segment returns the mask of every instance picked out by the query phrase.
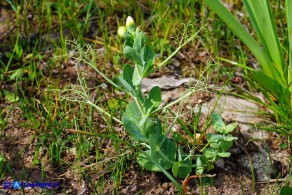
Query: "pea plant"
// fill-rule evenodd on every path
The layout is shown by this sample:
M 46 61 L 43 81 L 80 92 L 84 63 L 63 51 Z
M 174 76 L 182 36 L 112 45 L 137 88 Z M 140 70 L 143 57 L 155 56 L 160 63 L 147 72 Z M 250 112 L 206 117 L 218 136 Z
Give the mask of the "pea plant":
M 116 76 L 113 81 L 121 89 L 132 97 L 132 101 L 128 103 L 125 110 L 125 114 L 122 119 L 122 123 L 131 138 L 135 140 L 143 146 L 137 158 L 138 163 L 145 169 L 151 171 L 161 171 L 180 189 L 182 188 L 173 177 L 173 176 L 166 171 L 171 168 L 174 177 L 185 178 L 189 176 L 193 168 L 196 168 L 196 173 L 201 174 L 206 170 L 212 169 L 215 161 L 222 157 L 229 157 L 230 153 L 227 151 L 232 145 L 233 140 L 238 139 L 229 134 L 237 127 L 236 123 L 225 125 L 219 114 L 212 113 L 212 125 L 216 132 L 216 134 L 211 133 L 207 135 L 207 143 L 200 152 L 200 154 L 193 154 L 193 152 L 185 153 L 182 147 L 168 136 L 172 128 L 165 129 L 163 123 L 157 116 L 161 101 L 161 89 L 157 86 L 153 87 L 146 96 L 142 93 L 141 86 L 142 80 L 154 71 L 155 54 L 147 38 L 141 29 L 137 28 L 133 19 L 128 17 L 125 26 L 119 27 L 118 34 L 125 39 L 123 47 L 123 53 L 129 60 L 133 62 L 134 66 L 128 64 L 124 64 L 122 73 Z

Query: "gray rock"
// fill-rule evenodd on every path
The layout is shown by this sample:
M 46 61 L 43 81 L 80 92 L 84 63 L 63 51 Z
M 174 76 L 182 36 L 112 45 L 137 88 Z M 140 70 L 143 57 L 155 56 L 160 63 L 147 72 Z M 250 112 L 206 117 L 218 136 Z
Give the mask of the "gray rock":
M 152 79 L 148 78 L 143 79 L 142 84 L 142 91 L 144 92 L 149 91 L 155 86 L 157 86 L 161 88 L 162 89 L 172 89 L 176 88 L 185 83 L 194 82 L 195 82 L 195 79 L 191 78 L 176 79 L 175 77 L 171 76 L 163 76 L 161 77 Z
M 240 166 L 252 173 L 252 168 L 254 171 L 254 173 L 257 181 L 265 181 L 269 179 L 270 177 L 274 172 L 273 166 L 268 154 L 265 152 L 258 151 L 250 154 L 250 160 L 247 155 L 242 155 L 238 157 L 237 161 Z
M 219 159 L 215 162 L 215 166 L 220 168 L 223 169 L 224 169 L 225 165 L 225 162 L 223 158 L 220 159 Z

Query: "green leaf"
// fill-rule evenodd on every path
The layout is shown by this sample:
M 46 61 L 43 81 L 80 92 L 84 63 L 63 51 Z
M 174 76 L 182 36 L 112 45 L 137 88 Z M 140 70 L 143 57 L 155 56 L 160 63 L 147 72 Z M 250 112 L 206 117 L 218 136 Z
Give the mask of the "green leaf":
M 220 133 L 223 134 L 225 129 L 225 124 L 222 119 L 220 115 L 215 112 L 212 113 L 212 118 L 211 122 L 212 126 L 215 130 L 215 131 Z
M 14 103 L 12 102 L 17 102 L 19 100 L 19 96 L 14 92 L 11 92 L 4 89 L 2 89 L 3 92 L 5 97 L 9 102 Z
M 147 63 L 150 61 L 153 63 L 155 58 L 155 54 L 151 46 L 147 44 L 147 45 L 143 48 L 142 53 L 143 58 L 146 64 Z
M 178 161 L 180 162 L 175 162 L 172 167 L 172 172 L 175 177 L 177 177 L 179 172 L 180 164 L 182 162 Z
M 243 0 L 243 3 L 247 11 L 250 18 L 252 24 L 259 38 L 265 52 L 268 58 L 273 62 L 274 66 L 279 72 L 284 78 L 286 68 L 285 62 L 280 44 L 278 34 L 277 34 L 274 20 L 272 16 L 270 5 L 268 0 L 255 1 L 253 0 Z M 274 78 L 280 82 L 283 78 L 278 78 L 275 74 L 273 78 Z
M 15 70 L 13 74 L 11 75 L 9 79 L 11 80 L 15 80 L 15 81 L 20 79 L 21 78 L 23 74 L 23 70 L 20 68 L 16 70 Z
M 10 4 L 10 5 L 14 12 L 18 11 L 17 10 L 16 6 L 13 1 L 14 0 L 6 0 L 7 3 Z
M 225 152 L 226 151 L 231 147 L 232 147 L 233 144 L 232 141 L 226 141 L 222 140 L 219 145 L 219 146 L 221 150 L 221 151 Z
M 10 52 L 6 52 L 5 55 L 7 58 L 13 58 L 15 56 Z
M 131 66 L 127 64 L 124 66 L 123 73 L 123 78 L 132 88 L 133 86 L 132 79 L 134 72 L 133 66 L 132 68 Z
M 288 51 L 288 61 L 289 63 L 287 67 L 289 67 L 288 72 L 288 84 L 291 83 L 292 83 L 292 1 L 290 0 L 285 0 L 285 4 L 286 14 L 287 21 L 288 39 L 289 46 Z M 291 86 L 290 87 L 290 91 L 292 91 Z M 291 99 L 291 104 L 289 105 L 292 105 L 292 101 Z
M 135 36 L 132 35 L 136 33 L 136 29 L 135 25 L 133 26 L 127 26 L 127 30 L 131 36 L 132 40 Z
M 229 134 L 230 135 L 224 136 L 223 140 L 224 138 L 224 141 L 232 142 L 234 140 L 238 140 L 238 138 L 237 137 L 233 137 L 233 136 Z
M 129 103 L 126 107 L 125 116 L 132 121 L 138 125 L 141 120 L 141 114 L 139 109 L 136 103 L 136 102 L 133 101 Z
M 197 157 L 196 162 L 196 173 L 199 174 L 203 174 L 204 170 L 204 168 L 203 164 L 201 160 L 201 157 Z
M 144 136 L 145 134 L 148 139 L 151 134 L 155 134 L 156 132 L 155 125 L 153 121 L 152 122 L 151 118 L 147 118 L 146 122 Z
M 15 52 L 16 54 L 16 59 L 19 60 L 21 59 L 23 52 L 23 51 L 22 47 L 17 45 Z
M 131 93 L 134 92 L 129 84 L 125 81 L 121 75 L 118 75 L 113 78 L 113 82 L 122 88 Z
M 113 81 L 119 86 L 125 89 L 132 94 L 135 95 L 135 92 L 134 87 L 132 81 L 133 76 L 134 72 L 134 68 L 127 64 L 124 67 L 123 74 L 116 77 L 114 77 Z
M 217 150 L 222 149 L 220 150 L 224 152 L 226 151 L 233 145 L 232 141 L 237 139 L 236 137 L 232 137 L 232 135 L 222 136 L 224 135 L 218 134 L 210 134 L 210 132 L 207 136 L 207 140 L 210 145 L 212 148 Z
M 283 186 L 280 191 L 280 195 L 291 195 L 292 193 L 292 187 L 290 186 Z
M 163 168 L 168 169 L 172 166 L 174 161 L 175 161 L 176 152 L 176 148 L 174 143 L 170 139 L 163 135 L 155 134 L 151 134 L 148 140 L 149 142 L 151 154 L 151 157 L 160 164 Z
M 180 146 L 178 146 L 178 151 L 177 149 L 178 157 L 178 162 L 175 162 L 172 167 L 172 171 L 175 177 L 184 178 L 185 178 L 191 173 L 192 169 L 192 162 L 191 157 L 187 154 L 184 153 L 182 147 Z
M 203 152 L 203 154 L 208 161 L 215 162 L 217 159 L 217 151 L 211 148 L 206 148 Z
M 223 139 L 223 135 L 217 134 L 213 134 L 209 133 L 208 135 L 207 133 L 207 140 L 211 147 L 216 149 L 217 148 L 219 147 L 220 143 Z
M 122 119 L 122 123 L 125 128 L 131 137 L 138 141 L 146 142 L 147 140 L 146 136 L 142 134 L 138 126 L 129 119 L 127 117 L 123 117 Z
M 226 158 L 224 157 L 230 157 L 231 155 L 231 153 L 229 152 L 220 152 L 219 151 L 218 156 Z
M 251 74 L 250 75 L 251 79 L 258 83 L 263 90 L 267 91 L 277 98 L 278 101 L 287 105 L 290 105 L 291 97 L 291 93 L 288 88 L 279 83 L 278 81 L 268 76 L 265 72 L 261 71 L 256 71 Z
M 125 46 L 124 48 L 124 52 L 123 50 L 125 56 L 129 59 L 134 61 L 136 63 L 141 66 L 143 66 L 143 60 L 141 56 L 138 51 L 137 51 L 134 49 L 128 46 Z
M 158 172 L 162 171 L 150 160 L 142 153 L 140 153 L 137 158 L 137 160 L 138 164 L 144 168 L 145 169 L 149 171 Z M 150 150 L 148 150 L 144 152 L 146 152 L 146 153 L 150 155 Z
M 124 48 L 127 46 L 132 47 L 133 46 L 133 42 L 134 42 L 133 38 L 131 34 L 127 32 L 126 34 L 125 32 L 126 38 L 125 36 Z
M 162 134 L 162 129 L 161 120 L 157 118 L 155 128 L 155 133 L 158 134 Z
M 227 125 L 226 126 L 224 132 L 224 134 L 227 134 L 231 132 L 236 128 L 238 124 L 236 123 L 232 123 Z
M 134 86 L 137 86 L 141 84 L 143 78 L 140 68 L 140 66 L 136 65 L 134 69 L 134 72 L 132 81 Z
M 153 49 L 148 45 L 146 45 L 142 50 L 141 55 L 143 56 L 144 62 L 143 67 L 144 65 L 144 70 L 143 77 L 149 76 L 148 75 L 151 71 L 153 67 L 155 58 L 155 55 Z
M 150 119 L 152 118 L 143 118 L 137 105 L 136 102 L 132 101 L 126 107 L 126 109 L 125 116 L 133 123 L 139 128 L 140 133 L 147 137 L 151 136 L 149 135 L 157 132 L 154 126 L 154 122 Z
M 191 159 L 188 158 L 183 161 L 179 161 L 174 163 L 172 167 L 172 173 L 173 173 L 175 177 L 184 178 L 182 179 L 186 178 L 191 172 L 192 170 L 192 163 Z
M 207 169 L 206 167 L 207 171 L 209 171 L 215 168 L 213 163 L 209 163 L 206 165 Z
M 146 109 L 146 110 L 150 110 L 152 111 L 157 108 L 158 108 L 161 102 L 161 89 L 157 86 L 156 86 L 152 88 L 149 93 L 144 105 Z
M 141 30 L 137 30 L 136 33 L 136 34 L 133 45 L 133 49 L 137 50 L 135 51 L 140 51 L 144 46 L 145 42 L 145 38 L 144 34 Z

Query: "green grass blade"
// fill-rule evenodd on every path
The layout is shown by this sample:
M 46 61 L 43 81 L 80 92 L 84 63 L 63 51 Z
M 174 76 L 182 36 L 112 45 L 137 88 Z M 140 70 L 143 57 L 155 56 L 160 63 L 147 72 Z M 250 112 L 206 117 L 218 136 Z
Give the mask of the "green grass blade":
M 285 66 L 285 62 L 281 48 L 277 32 L 276 31 L 275 23 L 273 20 L 268 0 L 253 1 L 255 0 L 243 0 L 244 5 L 247 11 L 253 26 L 262 44 L 267 55 L 273 63 L 274 67 L 280 72 L 280 78 L 276 74 L 274 77 L 277 81 L 281 81 L 281 80 L 287 84 L 287 80 L 285 80 L 287 77 L 287 72 L 285 73 L 286 68 Z
M 273 64 L 265 52 L 257 42 L 247 31 L 240 23 L 238 20 L 236 20 L 232 14 L 217 0 L 204 0 L 207 5 L 220 17 L 233 32 L 233 33 L 241 39 L 243 43 L 247 45 L 247 46 L 255 56 L 259 62 L 261 66 L 268 76 L 272 78 L 282 78 L 282 75 L 279 72 L 273 65 Z M 282 80 L 282 84 L 286 84 Z
M 289 43 L 288 54 L 289 59 L 288 70 L 288 84 L 289 86 L 292 81 L 292 1 L 290 0 L 286 0 L 285 2 L 286 14 L 287 20 L 288 38 Z M 290 86 L 290 92 L 292 92 L 292 88 Z M 292 103 L 291 104 L 292 106 Z
M 188 128 L 186 123 L 182 120 L 178 118 L 177 119 L 177 121 L 182 128 L 188 135 L 188 136 L 193 137 L 193 135 Z M 170 110 L 170 112 L 173 117 L 177 117 L 176 114 Z
M 281 85 L 277 80 L 269 77 L 262 71 L 256 71 L 251 74 L 250 73 L 251 78 L 257 82 L 263 89 L 269 92 L 274 96 L 275 96 L 279 103 L 285 105 L 289 105 L 290 103 L 291 96 L 286 86 Z
M 292 93 L 292 84 L 291 86 L 292 80 L 292 1 L 290 0 L 286 0 L 285 2 L 286 14 L 287 20 L 288 38 L 289 43 L 288 54 L 288 79 L 289 91 L 291 95 Z M 292 97 L 290 101 L 290 106 L 292 107 Z M 292 110 L 292 108 L 290 109 Z

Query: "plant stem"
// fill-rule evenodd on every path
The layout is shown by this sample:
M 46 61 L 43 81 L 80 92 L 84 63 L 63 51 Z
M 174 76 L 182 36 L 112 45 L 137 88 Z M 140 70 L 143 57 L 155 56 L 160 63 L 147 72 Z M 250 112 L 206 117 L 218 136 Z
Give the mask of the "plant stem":
M 99 111 L 99 112 L 104 114 L 108 116 L 114 118 L 112 119 L 121 124 L 123 123 L 118 119 L 117 118 L 112 116 L 112 115 L 101 108 L 97 106 L 97 105 L 92 102 L 88 100 L 84 103 L 86 103 L 92 106 Z
M 194 34 L 183 43 L 179 45 L 179 47 L 166 59 L 155 68 L 154 67 L 154 71 L 156 71 L 166 65 L 167 62 L 183 47 L 191 41 L 194 40 L 194 39 L 197 35 L 204 27 L 201 28 Z
M 201 152 L 203 152 L 205 148 L 206 148 L 211 144 L 207 143 L 200 151 Z
M 153 113 L 157 112 L 161 110 L 163 110 L 163 111 L 172 106 L 176 104 L 189 96 L 196 92 L 198 90 L 192 90 L 188 92 L 184 95 L 178 99 L 161 108 L 159 108 L 152 112 Z
M 143 117 L 143 118 L 146 117 L 147 114 L 145 112 L 143 108 L 141 103 L 137 97 L 133 96 L 133 98 L 137 105 L 139 110 Z

